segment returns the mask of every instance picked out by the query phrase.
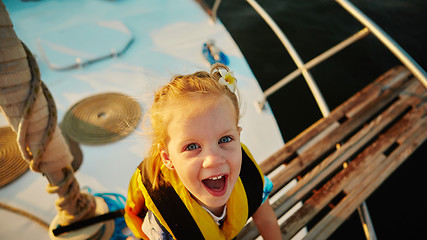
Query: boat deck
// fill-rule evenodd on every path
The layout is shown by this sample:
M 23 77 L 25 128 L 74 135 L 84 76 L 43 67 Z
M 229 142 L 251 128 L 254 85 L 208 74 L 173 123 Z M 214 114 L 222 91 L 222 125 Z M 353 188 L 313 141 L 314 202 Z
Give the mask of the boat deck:
M 427 91 L 407 69 L 400 66 L 390 70 L 338 107 L 326 118 L 320 120 L 289 142 L 283 148 L 261 163 L 262 171 L 269 173 L 274 185 L 271 202 L 277 216 L 282 219 L 281 228 L 284 239 L 289 239 L 302 230 L 305 239 L 325 239 L 332 234 L 381 183 L 397 169 L 427 138 Z M 239 239 L 254 239 L 257 235 L 256 229 L 250 223 L 241 234 Z M 297 210 L 287 213 L 294 205 Z
M 241 122 L 242 132 L 241 139 L 250 149 L 256 160 L 263 160 L 282 147 L 284 143 L 278 126 L 271 110 L 258 112 L 253 102 L 262 97 L 262 90 L 238 47 L 225 28 L 220 22 L 213 23 L 203 10 L 196 2 L 187 0 L 161 1 L 91 1 L 79 0 L 62 2 L 54 1 L 12 1 L 6 0 L 0 2 L 0 10 L 8 12 L 13 28 L 20 40 L 26 44 L 35 57 L 39 66 L 42 79 L 54 97 L 58 115 L 58 123 L 63 122 L 65 115 L 74 104 L 96 95 L 108 93 L 119 93 L 138 100 L 143 116 L 151 105 L 155 90 L 167 82 L 176 74 L 187 74 L 202 70 L 209 71 L 210 63 L 205 60 L 202 51 L 204 42 L 211 41 L 228 56 L 230 62 L 229 67 L 235 74 L 244 112 Z M 82 159 L 81 165 L 75 175 L 82 189 L 90 188 L 93 193 L 116 193 L 126 196 L 130 177 L 145 155 L 149 145 L 149 139 L 145 137 L 144 126 L 140 124 L 135 131 L 124 138 L 112 143 L 95 145 L 80 144 Z M 46 223 L 50 223 L 57 214 L 55 202 L 59 196 L 46 193 L 47 180 L 41 174 L 27 171 L 18 178 L 0 188 L 0 202 L 14 208 L 36 216 Z M 33 221 L 11 211 L 0 209 L 0 239 L 48 239 L 48 232 Z M 10 155 L 8 146 L 0 143 L 0 161 Z M 0 114 L 0 128 L 9 127 L 6 117 Z M 1 14 L 0 22 L 6 21 L 6 26 L 11 26 L 6 14 Z M 0 132 L 0 140 L 6 140 Z
M 207 16 L 190 1 L 182 0 L 159 5 L 145 0 L 143 7 L 139 1 L 87 1 L 79 0 L 60 4 L 54 1 L 32 2 L 28 3 L 5 1 L 16 33 L 35 55 L 39 64 L 43 80 L 52 92 L 58 109 L 58 116 L 61 121 L 68 109 L 76 102 L 99 93 L 119 92 L 135 98 L 139 101 L 143 113 L 149 108 L 153 91 L 177 73 L 185 73 L 209 69 L 209 64 L 205 62 L 201 53 L 201 45 L 212 38 L 231 58 L 231 68 L 236 74 L 242 99 L 245 104 L 245 116 L 242 120 L 242 139 L 249 147 L 265 173 L 272 179 L 275 186 L 270 200 L 276 212 L 285 240 L 299 234 L 309 238 L 326 238 L 427 138 L 426 91 L 412 74 L 403 67 L 395 67 L 334 110 L 329 116 L 320 120 L 283 147 L 283 142 L 272 112 L 267 105 L 265 111 L 258 111 L 251 103 L 264 96 L 245 60 L 226 30 L 221 24 L 212 24 Z M 88 186 L 97 192 L 114 192 L 126 195 L 129 178 L 143 156 L 148 141 L 135 132 L 124 139 L 113 144 L 99 146 L 81 145 L 84 160 L 76 175 L 82 187 Z M 73 68 L 68 71 L 53 71 L 50 63 L 63 63 L 52 60 L 52 51 L 61 43 L 54 34 L 59 30 L 71 30 L 72 36 L 80 36 L 83 29 L 86 35 L 107 26 L 106 35 L 113 29 L 126 33 L 119 36 L 133 43 L 129 46 L 125 44 L 125 54 L 105 46 L 115 56 L 93 64 L 80 64 L 81 58 L 72 58 Z M 40 217 L 43 222 L 48 222 L 57 214 L 54 204 L 57 197 L 44 191 L 46 182 L 39 174 L 28 171 L 22 177 L 2 188 L 0 194 L 0 201 Z M 0 231 L 5 238 L 47 238 L 47 232 L 30 220 L 1 209 Z M 250 222 L 239 237 L 248 240 L 257 237 L 257 231 Z M 6 120 L 0 115 L 0 126 L 8 126 Z M 106 43 L 107 36 L 95 42 Z M 93 50 L 90 46 L 77 52 Z M 126 36 L 130 32 L 132 36 L 130 41 Z

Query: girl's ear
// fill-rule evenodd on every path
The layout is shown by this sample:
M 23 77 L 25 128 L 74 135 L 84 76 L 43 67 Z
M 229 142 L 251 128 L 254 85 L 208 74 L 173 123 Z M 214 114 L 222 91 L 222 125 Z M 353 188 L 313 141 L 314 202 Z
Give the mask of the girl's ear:
M 168 169 L 173 170 L 174 170 L 174 168 L 171 160 L 170 159 L 169 154 L 166 148 L 159 145 L 158 145 L 160 153 L 160 155 L 162 159 L 163 163 Z

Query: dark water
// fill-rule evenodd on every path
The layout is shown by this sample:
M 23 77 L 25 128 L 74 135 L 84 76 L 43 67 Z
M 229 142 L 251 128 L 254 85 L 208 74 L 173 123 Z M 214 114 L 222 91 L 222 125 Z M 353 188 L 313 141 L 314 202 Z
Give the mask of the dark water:
M 424 143 L 388 180 L 367 199 L 368 205 L 378 239 L 425 239 L 423 230 L 427 208 L 422 195 L 426 181 L 424 177 L 427 158 L 427 143 Z M 258 1 L 279 25 L 297 50 L 305 63 L 364 27 L 355 20 L 334 1 L 318 0 L 266 0 Z M 222 1 L 218 15 L 239 46 L 264 90 L 294 70 L 296 66 L 268 26 L 244 0 Z M 329 108 L 333 109 L 391 67 L 399 64 L 398 60 L 372 36 L 368 36 L 325 62 L 310 70 L 325 98 Z M 365 0 L 354 0 L 353 3 L 371 18 L 415 59 L 423 69 L 427 69 L 427 0 L 385 0 L 381 1 Z M 319 119 L 321 115 L 310 93 L 304 79 L 300 77 L 268 99 L 286 142 Z M 329 239 L 365 239 L 358 215 L 354 213 Z

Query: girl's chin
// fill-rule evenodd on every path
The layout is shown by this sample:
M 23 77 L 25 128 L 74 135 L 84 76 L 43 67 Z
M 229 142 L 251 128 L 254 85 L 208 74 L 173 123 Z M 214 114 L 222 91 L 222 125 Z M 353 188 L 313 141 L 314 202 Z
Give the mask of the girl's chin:
M 212 197 L 208 197 L 208 199 L 202 199 L 206 201 L 201 201 L 200 199 L 196 199 L 199 204 L 203 206 L 209 210 L 213 213 L 217 213 L 215 212 L 220 211 L 222 212 L 223 208 L 226 204 L 228 200 L 229 197 L 226 197 L 224 194 L 221 198 L 221 199 L 216 198 L 212 199 Z
M 217 205 L 218 204 L 208 205 L 201 203 L 202 206 L 207 209 L 214 214 L 218 216 L 220 216 L 222 214 L 224 207 L 227 204 L 225 203 L 221 204 Z

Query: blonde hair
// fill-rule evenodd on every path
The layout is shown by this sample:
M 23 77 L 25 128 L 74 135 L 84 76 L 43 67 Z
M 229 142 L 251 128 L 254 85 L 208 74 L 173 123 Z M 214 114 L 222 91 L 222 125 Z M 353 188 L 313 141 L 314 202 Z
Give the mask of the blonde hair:
M 218 82 L 221 77 L 218 69 L 223 68 L 230 72 L 228 67 L 222 64 L 216 64 L 212 66 L 210 73 L 203 71 L 196 72 L 188 75 L 177 75 L 167 84 L 162 87 L 155 93 L 154 102 L 148 114 L 150 119 L 152 143 L 148 156 L 144 159 L 141 165 L 142 171 L 143 181 L 150 180 L 154 189 L 162 185 L 163 179 L 160 169 L 163 163 L 161 158 L 159 146 L 165 146 L 168 138 L 167 127 L 167 118 L 171 108 L 177 106 L 181 101 L 196 98 L 207 98 L 216 99 L 222 96 L 227 96 L 232 102 L 236 112 L 238 122 L 240 113 L 240 108 L 237 95 L 229 90 L 228 87 Z

